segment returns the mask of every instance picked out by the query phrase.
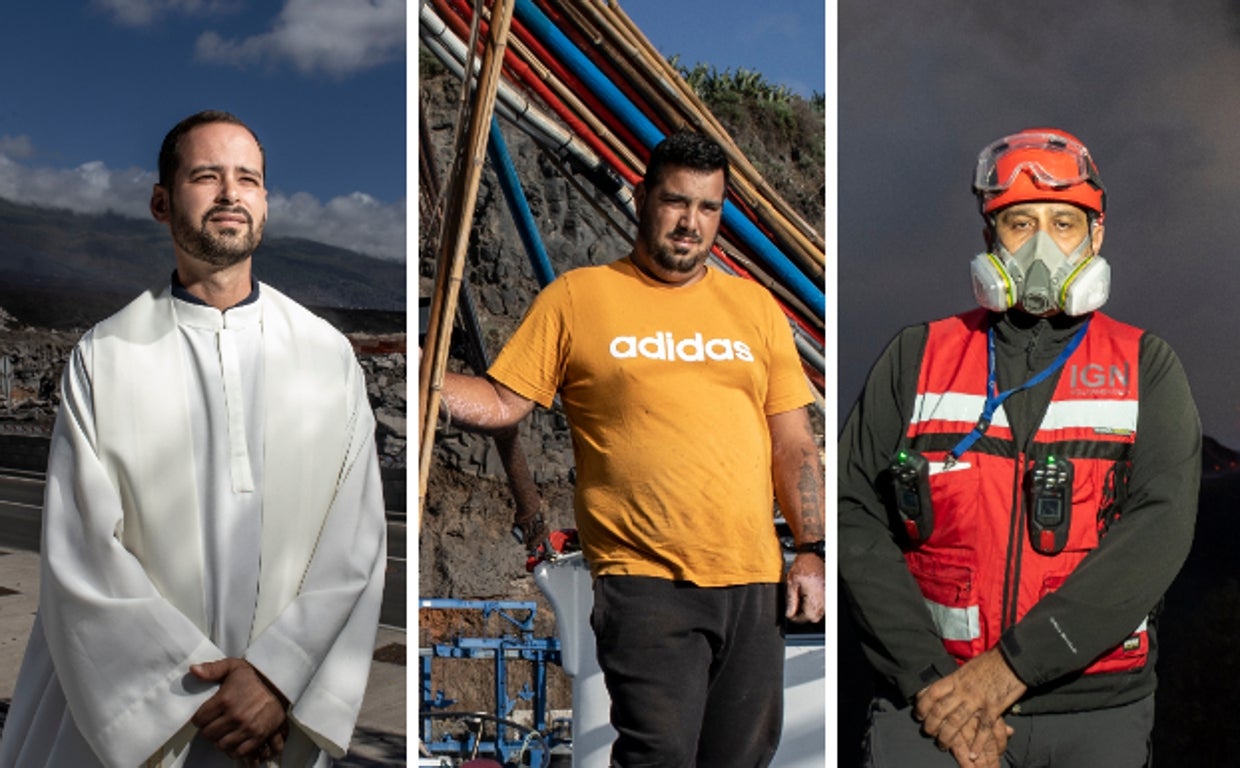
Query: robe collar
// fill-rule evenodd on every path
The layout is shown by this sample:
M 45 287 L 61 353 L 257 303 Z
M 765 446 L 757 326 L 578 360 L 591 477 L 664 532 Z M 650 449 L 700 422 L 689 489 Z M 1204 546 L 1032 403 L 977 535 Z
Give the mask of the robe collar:
M 171 274 L 171 289 L 173 297 L 185 302 L 205 307 L 210 305 L 198 297 L 189 292 L 179 279 L 178 272 L 174 269 Z M 228 309 L 249 305 L 258 301 L 260 292 L 260 284 L 255 277 L 251 276 L 251 290 L 247 297 Z

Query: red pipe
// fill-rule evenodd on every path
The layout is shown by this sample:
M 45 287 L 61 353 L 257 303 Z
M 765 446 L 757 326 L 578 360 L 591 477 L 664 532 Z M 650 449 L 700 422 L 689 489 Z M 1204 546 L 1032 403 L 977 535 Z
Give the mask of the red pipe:
M 609 165 L 630 184 L 636 184 L 641 181 L 641 176 L 620 159 L 596 134 L 567 107 L 560 100 L 541 79 L 536 76 L 529 67 L 512 52 L 506 49 L 504 53 L 505 66 L 545 102 L 560 119 L 564 120 L 570 129 L 581 138 Z M 463 39 L 468 40 L 468 21 L 454 14 L 447 0 L 433 0 L 434 4 L 443 16 L 446 23 L 453 28 L 454 33 Z M 483 30 L 488 25 L 483 21 Z
M 568 19 L 545 0 L 534 0 L 535 3 L 565 36 L 569 38 L 607 77 L 664 135 L 670 132 L 667 125 L 646 100 L 613 65 L 598 53 L 596 45 L 591 41 Z M 645 153 L 649 152 L 639 144 Z
M 578 97 L 590 111 L 598 117 L 626 148 L 645 161 L 647 153 L 641 143 L 631 132 L 602 102 L 593 92 L 588 90 L 578 76 L 565 66 L 546 49 L 543 45 L 518 19 L 514 18 L 511 23 L 513 32 L 530 50 L 533 56 Z M 459 4 L 466 0 L 453 0 Z

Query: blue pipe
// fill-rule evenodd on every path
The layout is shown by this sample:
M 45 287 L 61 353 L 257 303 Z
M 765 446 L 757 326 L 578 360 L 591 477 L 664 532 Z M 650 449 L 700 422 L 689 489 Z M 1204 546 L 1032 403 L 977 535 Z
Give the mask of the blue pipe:
M 766 263 L 771 272 L 778 278 L 811 310 L 817 310 L 819 319 L 825 319 L 825 295 L 823 287 L 814 283 L 781 251 L 758 229 L 756 225 L 729 201 L 725 200 L 723 212 L 723 224 L 756 254 L 758 259 Z
M 663 134 L 657 128 L 535 5 L 532 0 L 516 0 L 514 11 L 517 18 L 569 68 L 575 71 L 585 84 L 628 128 L 649 149 L 663 139 Z M 812 281 L 785 256 L 748 218 L 729 202 L 725 201 L 722 223 L 754 253 L 757 259 L 807 306 L 820 312 L 820 318 L 825 315 L 825 296 L 823 288 Z
M 556 276 L 542 241 L 500 129 L 498 120 L 493 114 L 490 128 L 488 146 L 488 156 L 497 175 L 511 214 L 536 277 L 541 287 L 548 285 Z

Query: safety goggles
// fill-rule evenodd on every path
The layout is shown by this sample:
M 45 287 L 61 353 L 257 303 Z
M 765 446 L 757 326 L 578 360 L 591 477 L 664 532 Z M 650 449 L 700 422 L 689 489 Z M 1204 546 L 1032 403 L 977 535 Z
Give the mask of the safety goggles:
M 1027 132 L 1012 135 L 998 140 L 986 147 L 980 154 L 974 180 L 974 190 L 981 194 L 991 194 L 1005 191 L 1014 183 L 1022 172 L 1029 174 L 1039 186 L 1052 189 L 1065 189 L 1087 181 L 1102 190 L 1100 177 L 1086 147 L 1077 141 L 1052 132 Z

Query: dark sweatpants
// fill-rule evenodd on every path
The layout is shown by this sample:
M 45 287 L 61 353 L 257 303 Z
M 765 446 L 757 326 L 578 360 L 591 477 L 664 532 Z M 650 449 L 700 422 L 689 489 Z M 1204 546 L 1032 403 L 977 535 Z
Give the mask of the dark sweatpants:
M 1129 704 L 1105 709 L 1062 714 L 1006 715 L 1003 720 L 1016 731 L 1009 741 L 1001 764 L 1006 768 L 1142 768 L 1151 764 L 1151 737 L 1155 706 L 1153 695 Z M 900 707 L 880 697 L 872 703 L 865 753 L 865 765 L 870 768 L 958 768 L 949 752 L 940 752 L 933 741 L 920 732 L 920 725 L 912 716 L 911 707 Z
M 618 768 L 706 768 L 759 768 L 770 763 L 778 743 L 782 720 L 784 643 L 776 584 L 759 584 L 711 588 L 656 578 L 604 575 L 595 579 L 591 625 L 595 633 L 599 661 L 612 702 L 611 721 L 618 734 L 612 750 L 612 765 Z

